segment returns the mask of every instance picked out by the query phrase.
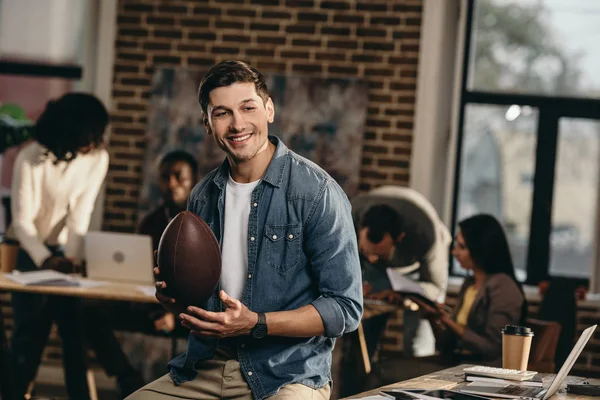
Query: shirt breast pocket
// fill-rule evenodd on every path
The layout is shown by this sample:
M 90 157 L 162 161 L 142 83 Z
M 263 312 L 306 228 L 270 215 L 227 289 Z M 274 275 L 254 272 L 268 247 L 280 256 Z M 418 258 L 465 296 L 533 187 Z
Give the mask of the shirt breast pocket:
M 291 224 L 289 225 L 267 225 L 265 228 L 265 241 L 267 265 L 282 273 L 286 272 L 297 265 L 300 259 L 301 243 L 301 224 Z

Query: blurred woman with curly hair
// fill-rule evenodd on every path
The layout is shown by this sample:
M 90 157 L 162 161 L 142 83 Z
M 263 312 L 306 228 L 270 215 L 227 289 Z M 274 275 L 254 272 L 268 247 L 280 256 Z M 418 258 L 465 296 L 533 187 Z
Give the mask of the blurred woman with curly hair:
M 17 261 L 17 270 L 24 271 L 43 269 L 51 269 L 66 273 L 75 272 L 81 258 L 83 237 L 87 232 L 95 201 L 108 169 L 109 159 L 108 153 L 103 147 L 103 135 L 109 120 L 108 114 L 102 103 L 92 95 L 80 93 L 69 93 L 54 101 L 50 101 L 36 123 L 33 135 L 34 141 L 21 150 L 14 165 L 11 195 L 12 221 L 7 236 L 18 241 L 20 246 Z M 22 293 L 15 292 L 12 297 L 14 316 L 14 328 L 12 338 L 12 367 L 15 372 L 15 387 L 17 398 L 23 398 L 29 384 L 35 377 L 52 324 L 56 321 L 63 343 L 63 360 L 67 390 L 70 399 L 89 399 L 86 377 L 83 337 L 77 313 L 78 302 L 75 298 Z

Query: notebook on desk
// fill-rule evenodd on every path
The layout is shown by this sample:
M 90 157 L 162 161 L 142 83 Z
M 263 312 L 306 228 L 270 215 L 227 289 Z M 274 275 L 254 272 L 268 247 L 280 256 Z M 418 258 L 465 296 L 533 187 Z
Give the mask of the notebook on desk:
M 154 264 L 153 257 L 152 240 L 150 236 L 144 235 L 108 232 L 93 231 L 87 233 L 84 244 L 85 252 L 87 277 L 91 279 L 132 283 L 148 286 L 154 286 L 153 268 Z
M 584 330 L 584 331 L 572 350 L 565 362 L 547 390 L 542 388 L 528 387 L 510 384 L 493 384 L 482 382 L 474 382 L 458 390 L 462 392 L 477 395 L 496 398 L 515 398 L 533 400 L 547 400 L 556 393 L 564 382 L 578 357 L 598 326 L 594 325 Z

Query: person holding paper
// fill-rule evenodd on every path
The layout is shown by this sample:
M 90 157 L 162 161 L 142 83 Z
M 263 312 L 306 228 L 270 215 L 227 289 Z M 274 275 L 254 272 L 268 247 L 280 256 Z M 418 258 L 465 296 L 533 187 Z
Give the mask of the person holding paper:
M 58 99 L 50 101 L 36 123 L 33 135 L 34 141 L 20 151 L 14 165 L 11 193 L 12 223 L 7 233 L 8 237 L 19 242 L 20 247 L 17 259 L 17 270 L 24 271 L 50 269 L 66 273 L 75 272 L 81 258 L 83 238 L 87 232 L 95 201 L 108 169 L 109 156 L 103 145 L 105 128 L 108 124 L 108 114 L 103 104 L 94 96 L 81 93 L 69 93 Z M 79 302 L 73 298 L 13 292 L 12 299 L 14 318 L 14 328 L 12 336 L 12 368 L 15 373 L 15 390 L 17 398 L 23 398 L 29 384 L 35 377 L 52 324 L 56 321 L 63 344 L 63 360 L 68 398 L 82 400 L 89 399 L 82 327 L 79 320 Z
M 398 287 L 394 288 L 392 284 L 403 285 L 408 291 L 415 292 L 431 300 L 442 302 L 445 297 L 448 274 L 448 253 L 451 236 L 432 205 L 423 195 L 410 188 L 393 186 L 384 186 L 352 199 L 353 214 L 361 256 L 363 272 L 363 291 L 367 297 L 384 300 L 398 304 L 401 300 Z M 422 319 L 418 312 L 407 309 L 404 313 L 404 353 L 407 358 L 428 356 L 435 352 L 435 339 L 428 321 Z M 373 354 L 377 343 L 384 331 L 387 321 L 387 315 L 372 321 L 365 321 L 365 330 L 369 352 Z

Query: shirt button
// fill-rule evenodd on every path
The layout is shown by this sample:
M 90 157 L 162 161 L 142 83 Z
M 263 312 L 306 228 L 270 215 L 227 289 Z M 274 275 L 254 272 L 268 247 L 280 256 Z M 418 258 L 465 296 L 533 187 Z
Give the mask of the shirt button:
M 255 202 L 254 204 L 253 202 L 253 206 L 256 207 L 258 206 L 258 203 Z
M 272 238 L 274 240 L 278 239 L 277 238 L 277 235 L 273 235 Z
M 293 234 L 291 234 L 287 237 L 290 239 L 293 239 L 294 235 L 293 237 Z
M 255 240 L 255 237 L 252 236 L 251 238 L 250 236 L 250 240 L 253 241 Z
M 248 372 L 248 376 L 252 376 L 254 374 L 251 372 L 252 371 Z
M 250 273 L 248 276 L 248 279 L 251 279 L 252 277 L 252 276 Z

